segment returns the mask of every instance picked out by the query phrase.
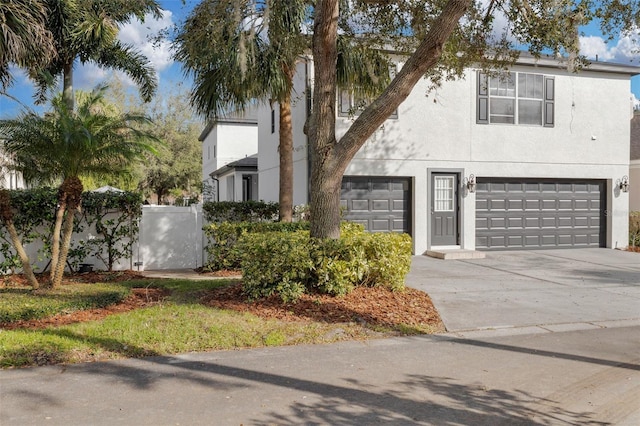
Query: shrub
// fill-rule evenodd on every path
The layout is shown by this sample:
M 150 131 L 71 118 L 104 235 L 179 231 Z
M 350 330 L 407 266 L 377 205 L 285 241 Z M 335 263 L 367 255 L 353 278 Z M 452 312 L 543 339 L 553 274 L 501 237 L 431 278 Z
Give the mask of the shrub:
M 261 234 L 245 234 L 238 247 L 242 253 L 243 288 L 246 295 L 251 299 L 267 297 L 277 293 L 285 303 L 297 299 L 305 292 L 309 278 L 309 272 L 313 267 L 311 256 L 309 235 L 307 231 L 292 232 L 272 232 Z
M 357 239 L 342 238 L 338 240 L 311 240 L 311 255 L 313 263 L 313 268 L 309 275 L 309 280 L 312 287 L 319 292 L 334 295 L 345 295 L 361 282 L 367 268 L 367 261 L 362 245 L 357 243 Z
M 285 223 L 281 222 L 224 222 L 220 223 L 213 223 L 204 227 L 204 231 L 208 241 L 206 248 L 207 256 L 207 263 L 205 268 L 210 270 L 233 269 L 241 269 L 241 256 L 242 252 L 238 247 L 238 241 L 240 237 L 248 233 L 281 232 L 291 232 L 305 229 L 309 230 L 309 222 L 303 222 Z
M 629 244 L 632 248 L 640 244 L 640 212 L 630 212 L 629 217 Z
M 213 222 L 217 223 L 224 222 L 250 222 L 273 221 L 277 219 L 279 211 L 279 204 L 274 202 L 269 202 L 249 200 L 241 202 L 224 201 L 220 202 L 207 202 L 203 203 L 203 208 L 205 219 L 209 222 Z
M 294 301 L 304 292 L 317 292 L 335 295 L 345 295 L 358 285 L 381 285 L 397 291 L 404 288 L 404 279 L 409 270 L 411 261 L 411 237 L 405 234 L 373 234 L 365 232 L 360 225 L 348 224 L 342 227 L 342 237 L 338 240 L 323 240 L 311 239 L 307 231 L 288 232 L 244 233 L 237 247 L 241 255 L 241 263 L 245 293 L 252 299 L 278 294 L 284 302 Z
M 365 256 L 368 262 L 368 269 L 364 284 L 384 286 L 393 290 L 399 290 L 404 289 L 406 276 L 410 270 L 411 262 L 412 243 L 411 238 L 408 234 L 382 233 L 369 234 L 364 240 L 364 246 Z

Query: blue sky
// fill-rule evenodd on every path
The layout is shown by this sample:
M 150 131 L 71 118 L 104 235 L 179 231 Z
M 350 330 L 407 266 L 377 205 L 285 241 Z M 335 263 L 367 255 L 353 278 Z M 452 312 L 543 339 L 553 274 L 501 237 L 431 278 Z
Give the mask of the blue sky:
M 180 82 L 186 83 L 189 88 L 191 82 L 185 81 L 180 65 L 172 60 L 168 42 L 163 43 L 158 46 L 153 46 L 148 37 L 163 29 L 183 20 L 198 0 L 160 0 L 161 7 L 165 10 L 163 18 L 159 20 L 146 19 L 144 23 L 135 21 L 123 27 L 119 37 L 123 42 L 132 44 L 148 57 L 157 71 L 160 90 L 171 87 Z M 599 35 L 597 25 L 592 25 L 583 29 L 587 35 L 581 37 L 581 52 L 591 59 L 595 59 L 596 55 L 600 61 L 613 62 L 627 64 L 640 65 L 640 55 L 637 51 L 639 45 L 634 41 L 640 38 L 637 34 L 630 36 L 622 35 L 614 40 L 607 43 L 604 38 Z M 74 87 L 81 89 L 89 90 L 110 76 L 113 71 L 101 69 L 93 65 L 89 64 L 84 66 L 77 65 L 74 77 Z M 33 108 L 32 95 L 34 90 L 25 75 L 17 71 L 15 84 L 8 92 L 29 108 Z M 21 110 L 21 103 L 0 95 L 0 118 L 6 118 L 14 116 Z M 632 78 L 630 96 L 635 96 L 636 104 L 640 104 L 640 76 Z

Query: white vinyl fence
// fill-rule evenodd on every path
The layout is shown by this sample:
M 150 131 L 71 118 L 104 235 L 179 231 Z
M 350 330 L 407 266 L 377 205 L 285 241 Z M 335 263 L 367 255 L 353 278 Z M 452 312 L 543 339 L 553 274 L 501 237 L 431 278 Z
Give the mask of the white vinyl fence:
M 140 235 L 138 247 L 134 247 L 134 269 L 145 270 L 194 269 L 202 266 L 205 258 L 203 249 L 205 244 L 202 228 L 203 224 L 202 206 L 199 204 L 188 207 L 162 206 L 144 206 L 140 227 Z
M 140 221 L 140 229 L 138 243 L 133 245 L 131 256 L 114 264 L 113 270 L 122 270 L 131 269 L 140 271 L 147 270 L 194 269 L 202 266 L 205 259 L 204 247 L 206 243 L 204 234 L 202 230 L 203 224 L 202 206 L 198 204 L 187 207 L 163 206 L 143 206 L 143 212 Z M 36 272 L 42 271 L 47 265 L 48 259 L 38 259 L 38 251 L 42 246 L 41 242 L 30 244 L 25 247 Z M 87 257 L 81 262 L 93 265 L 95 270 L 106 270 L 107 266 L 102 260 L 92 257 Z M 73 236 L 74 241 L 93 238 L 95 230 L 91 228 Z

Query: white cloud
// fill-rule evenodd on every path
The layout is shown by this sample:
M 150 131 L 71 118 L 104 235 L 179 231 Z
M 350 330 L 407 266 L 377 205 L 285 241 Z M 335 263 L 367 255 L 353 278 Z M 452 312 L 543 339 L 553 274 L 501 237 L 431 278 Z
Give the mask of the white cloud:
M 619 39 L 608 42 L 602 37 L 592 35 L 580 37 L 580 51 L 588 58 L 594 60 L 613 62 L 625 64 L 626 63 L 632 63 L 636 64 L 640 63 L 639 38 L 638 30 L 620 35 Z
M 173 59 L 171 58 L 170 43 L 164 40 L 154 46 L 152 38 L 156 36 L 159 32 L 173 25 L 172 12 L 164 9 L 162 18 L 158 20 L 154 19 L 150 15 L 146 16 L 145 21 L 143 22 L 136 20 L 122 26 L 119 35 L 119 39 L 124 43 L 133 45 L 136 48 L 149 59 L 155 69 L 159 72 L 167 68 L 173 63 Z
M 146 16 L 144 22 L 135 19 L 121 27 L 118 38 L 121 42 L 132 46 L 149 59 L 151 65 L 156 71 L 159 80 L 161 76 L 160 73 L 170 67 L 174 62 L 171 56 L 170 43 L 165 40 L 155 44 L 153 39 L 160 31 L 173 25 L 173 12 L 164 9 L 162 19 L 155 19 L 150 15 Z M 76 66 L 74 77 L 74 84 L 76 88 L 87 90 L 94 88 L 97 84 L 105 80 L 113 71 L 101 68 L 91 63 Z M 132 80 L 122 72 L 116 72 L 119 79 L 131 86 L 135 86 Z

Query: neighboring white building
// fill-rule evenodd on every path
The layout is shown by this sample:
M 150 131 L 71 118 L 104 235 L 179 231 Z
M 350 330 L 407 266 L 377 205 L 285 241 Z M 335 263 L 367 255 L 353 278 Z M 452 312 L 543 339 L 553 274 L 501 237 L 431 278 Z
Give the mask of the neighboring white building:
M 231 163 L 258 153 L 258 128 L 256 108 L 249 108 L 244 113 L 238 112 L 208 123 L 198 139 L 202 142 L 202 160 L 203 182 L 213 189 L 212 197 L 214 201 L 221 201 L 226 200 L 226 192 L 220 192 L 219 181 L 212 179 L 211 174 Z
M 2 145 L 3 141 L 0 137 L 0 188 L 11 189 L 22 189 L 26 188 L 26 186 L 21 173 L 11 169 L 12 168 L 6 167 L 11 163 L 11 159 L 6 156 L 2 151 Z
M 217 189 L 217 199 L 214 201 L 239 201 L 258 200 L 259 195 L 258 188 L 258 159 L 256 154 L 227 164 L 219 169 L 210 174 L 212 180 L 216 183 Z
M 361 148 L 345 172 L 341 200 L 346 210 L 346 218 L 364 223 L 372 231 L 403 231 L 412 234 L 415 254 L 444 248 L 481 249 L 526 249 L 572 247 L 626 247 L 628 235 L 629 194 L 620 190 L 619 182 L 629 171 L 629 111 L 630 77 L 640 73 L 639 67 L 596 62 L 578 73 L 572 73 L 553 58 L 536 59 L 523 55 L 511 71 L 512 80 L 486 78 L 478 69 L 468 69 L 464 80 L 449 82 L 427 96 L 429 81 L 421 80 L 398 110 Z M 311 63 L 300 63 L 295 84 L 296 96 L 293 108 L 294 142 L 294 203 L 308 202 L 308 170 L 307 139 L 302 131 L 309 108 L 307 93 L 313 79 Z M 277 123 L 278 105 L 264 107 L 258 112 L 259 134 L 258 159 L 260 199 L 274 202 L 278 200 Z M 338 96 L 337 137 L 348 129 L 353 119 L 343 112 L 349 109 L 349 96 Z

